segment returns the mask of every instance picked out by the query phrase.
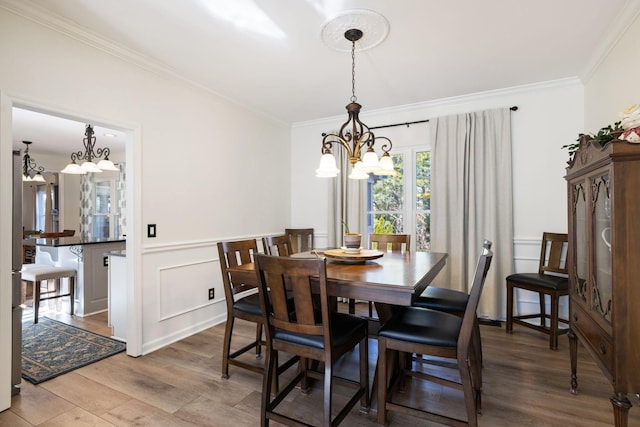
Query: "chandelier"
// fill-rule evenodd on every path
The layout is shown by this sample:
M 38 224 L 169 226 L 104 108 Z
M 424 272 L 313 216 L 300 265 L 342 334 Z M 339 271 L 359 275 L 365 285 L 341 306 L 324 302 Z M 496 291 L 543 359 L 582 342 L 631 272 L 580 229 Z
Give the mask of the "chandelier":
M 106 170 L 113 171 L 119 170 L 108 157 L 110 153 L 110 148 L 95 148 L 96 139 L 94 135 L 93 127 L 87 123 L 85 134 L 83 141 L 85 151 L 72 152 L 71 157 L 71 162 L 60 172 L 68 174 L 85 174 L 88 172 L 98 173 Z M 96 164 L 93 160 L 103 157 L 105 157 Z M 76 161 L 85 160 L 82 164 L 77 164 Z
M 346 107 L 348 114 L 348 119 L 340 128 L 339 133 L 322 133 L 322 154 L 319 167 L 316 171 L 316 177 L 335 177 L 341 171 L 337 168 L 335 158 L 332 152 L 333 144 L 343 147 L 347 152 L 352 169 L 349 179 L 367 179 L 370 173 L 381 175 L 392 176 L 396 174 L 391 156 L 389 155 L 392 145 L 390 139 L 383 137 L 376 137 L 372 131 L 358 118 L 362 106 L 358 103 L 355 93 L 355 42 L 361 39 L 363 35 L 361 30 L 351 28 L 344 33 L 344 37 L 351 42 L 352 72 L 352 95 L 349 103 Z M 380 160 L 374 150 L 375 139 L 387 141 L 380 147 L 383 152 Z
M 26 146 L 23 158 L 23 175 L 22 180 L 25 182 L 43 182 L 44 184 L 45 180 L 42 174 L 44 168 L 37 165 L 35 161 L 29 154 L 29 145 L 33 142 L 29 141 L 22 141 Z M 31 175 L 33 171 L 33 178 Z

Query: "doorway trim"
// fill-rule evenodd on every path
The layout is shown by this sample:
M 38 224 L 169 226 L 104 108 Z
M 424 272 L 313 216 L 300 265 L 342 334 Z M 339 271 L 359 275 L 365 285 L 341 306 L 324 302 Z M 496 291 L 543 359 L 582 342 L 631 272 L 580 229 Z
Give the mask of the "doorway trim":
M 84 122 L 90 122 L 131 132 L 132 138 L 130 143 L 125 144 L 126 173 L 127 177 L 126 199 L 127 230 L 126 247 L 127 284 L 127 356 L 140 356 L 142 352 L 142 323 L 141 256 L 142 238 L 138 231 L 142 229 L 141 222 L 141 207 L 138 201 L 141 200 L 141 134 L 141 125 L 110 118 L 98 117 L 65 109 L 40 102 L 8 95 L 0 89 L 0 182 L 0 205 L 4 207 L 0 213 L 0 223 L 1 251 L 0 264 L 3 268 L 0 277 L 0 349 L 0 361 L 10 361 L 11 337 L 10 325 L 11 307 L 10 301 L 11 281 L 11 268 L 4 268 L 11 265 L 11 238 L 3 238 L 11 235 L 11 196 L 12 120 L 12 111 L 14 107 L 25 108 L 47 114 Z M 0 410 L 3 410 L 6 403 L 10 404 L 10 363 L 2 363 L 3 367 L 0 371 Z

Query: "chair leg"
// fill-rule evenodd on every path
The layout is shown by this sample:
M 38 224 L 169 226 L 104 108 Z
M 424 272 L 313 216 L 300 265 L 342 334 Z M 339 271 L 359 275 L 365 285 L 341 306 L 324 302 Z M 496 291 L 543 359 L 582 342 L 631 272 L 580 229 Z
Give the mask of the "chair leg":
M 262 358 L 261 345 L 263 327 L 262 323 L 257 323 L 256 330 L 256 358 L 258 359 Z
M 507 281 L 507 293 L 506 298 L 507 296 L 506 309 L 507 313 L 506 314 L 506 333 L 512 333 L 513 329 L 513 315 L 514 293 L 514 289 L 512 285 Z
M 369 382 L 368 345 L 368 333 L 362 340 L 359 345 L 360 369 L 360 379 L 361 387 L 365 390 L 361 399 L 361 412 L 368 413 L 370 408 L 369 386 Z
M 227 321 L 225 325 L 225 331 L 223 347 L 222 370 L 222 374 L 221 378 L 225 379 L 229 379 L 229 365 L 228 360 L 230 352 L 231 341 L 231 337 L 234 323 L 234 316 L 228 316 Z
M 368 303 L 368 310 L 369 318 L 373 318 L 373 304 L 370 300 Z
M 331 407 L 332 409 L 331 401 L 333 381 L 332 380 L 332 364 L 331 360 L 325 360 L 324 379 L 324 386 L 323 419 L 323 427 L 331 427 Z
M 460 360 L 459 358 L 458 363 L 460 374 L 468 421 L 468 425 L 471 427 L 477 427 L 477 395 L 473 392 L 480 393 L 480 390 L 473 383 L 472 374 L 469 367 L 475 365 L 475 361 L 470 360 L 470 364 L 465 360 Z M 470 357 L 475 352 L 471 347 L 470 352 Z
M 550 347 L 553 351 L 558 349 L 559 320 L 559 295 L 550 295 L 551 303 L 551 314 L 549 330 L 550 336 Z
M 38 323 L 39 309 L 41 294 L 40 282 L 33 282 L 33 296 L 34 320 L 34 324 Z
M 261 426 L 265 427 L 269 425 L 269 420 L 266 415 L 268 408 L 270 411 L 271 392 L 274 386 L 274 374 L 277 383 L 277 352 L 270 349 L 267 349 L 267 354 L 265 364 L 265 373 L 263 377 L 263 387 L 261 401 Z
M 540 315 L 540 325 L 544 328 L 546 328 L 546 305 L 545 296 L 544 294 L 540 292 L 539 295 Z
M 74 315 L 75 295 L 75 277 L 69 277 L 68 280 L 69 288 L 70 308 L 70 315 L 72 316 Z
M 355 300 L 351 298 L 349 298 L 348 303 L 348 310 L 349 314 L 355 314 Z
M 377 400 L 377 422 L 381 425 L 385 425 L 387 420 L 386 419 L 387 413 L 386 409 L 387 393 L 387 356 L 386 339 L 382 338 L 378 338 L 378 358 L 377 369 L 378 373 L 377 378 L 378 383 Z

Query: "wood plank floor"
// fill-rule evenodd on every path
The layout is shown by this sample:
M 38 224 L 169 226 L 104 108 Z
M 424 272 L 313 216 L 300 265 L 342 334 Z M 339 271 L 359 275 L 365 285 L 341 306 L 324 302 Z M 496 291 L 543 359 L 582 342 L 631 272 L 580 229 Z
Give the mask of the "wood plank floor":
M 44 427 L 91 426 L 258 426 L 262 377 L 235 367 L 230 367 L 230 379 L 220 379 L 221 348 L 225 326 L 219 325 L 145 356 L 134 358 L 120 354 L 35 386 L 23 380 L 21 394 L 13 398 L 11 409 L 0 413 L 0 427 L 40 426 Z M 612 387 L 580 346 L 578 371 L 579 395 L 569 394 L 569 363 L 567 336 L 561 336 L 558 352 L 549 350 L 547 337 L 534 331 L 516 326 L 513 335 L 506 334 L 504 327 L 486 326 L 481 327 L 484 355 L 483 414 L 478 418 L 481 427 L 522 426 L 592 427 L 613 425 L 612 409 L 608 399 Z M 453 413 L 463 413 L 460 393 L 414 379 L 406 396 Z M 318 424 L 321 413 L 321 390 L 318 385 L 308 396 L 294 391 L 283 404 L 289 413 L 303 420 Z M 47 315 L 107 335 L 106 313 L 82 318 L 71 318 L 63 312 L 48 311 Z M 355 408 L 342 424 L 348 426 L 377 426 L 374 411 L 363 415 Z M 403 415 L 390 414 L 389 426 L 415 425 L 428 426 L 437 425 Z M 251 324 L 237 321 L 237 344 L 250 340 L 255 330 Z M 640 413 L 637 397 L 631 396 L 634 407 L 630 412 L 629 426 L 640 426 Z M 345 372 L 357 372 L 357 351 L 339 364 Z M 376 340 L 370 340 L 370 357 L 372 376 L 377 352 Z M 342 389 L 336 387 L 337 401 L 342 401 Z

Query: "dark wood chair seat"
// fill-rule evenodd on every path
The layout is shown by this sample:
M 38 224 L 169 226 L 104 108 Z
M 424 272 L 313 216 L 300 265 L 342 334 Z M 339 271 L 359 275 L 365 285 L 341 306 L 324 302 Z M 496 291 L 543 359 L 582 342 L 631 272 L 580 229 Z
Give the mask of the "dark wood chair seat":
M 568 320 L 559 317 L 559 300 L 561 296 L 567 296 L 569 292 L 568 285 L 568 271 L 566 263 L 566 256 L 568 248 L 568 234 L 544 232 L 542 238 L 542 242 L 538 269 L 538 273 L 520 273 L 512 274 L 506 277 L 507 297 L 507 310 L 506 332 L 513 333 L 513 323 L 540 331 L 549 335 L 549 345 L 551 349 L 558 350 L 558 335 L 568 332 L 568 327 L 563 330 L 559 328 L 560 323 L 569 324 Z M 514 315 L 514 291 L 518 288 L 537 293 L 539 301 L 539 311 L 534 313 Z M 545 298 L 548 294 L 550 301 L 550 313 L 547 313 Z M 528 322 L 539 318 L 539 324 Z

